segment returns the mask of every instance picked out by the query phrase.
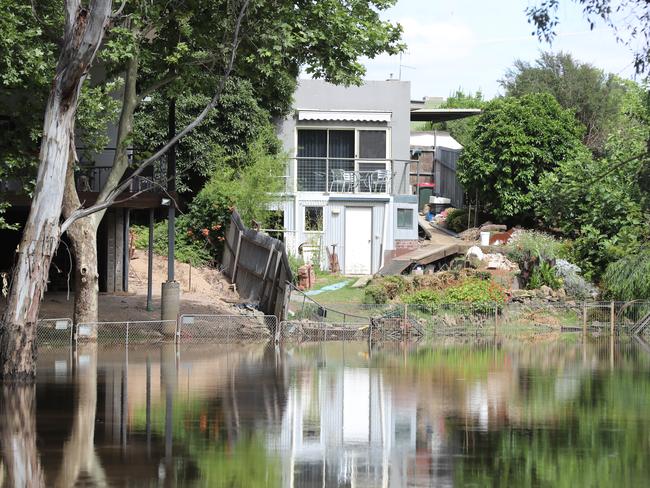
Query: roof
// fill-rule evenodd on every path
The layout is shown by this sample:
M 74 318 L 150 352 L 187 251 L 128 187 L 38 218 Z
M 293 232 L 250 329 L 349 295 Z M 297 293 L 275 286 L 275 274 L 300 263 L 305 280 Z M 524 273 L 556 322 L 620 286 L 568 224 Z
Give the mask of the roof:
M 412 132 L 410 138 L 410 144 L 411 148 L 427 148 L 440 147 L 455 150 L 462 150 L 463 146 L 451 136 L 448 132 L 440 131 L 428 131 L 426 132 Z
M 392 112 L 366 111 L 338 110 L 320 110 L 298 109 L 298 121 L 343 121 L 366 122 L 390 122 L 392 117 Z
M 411 111 L 411 121 L 441 122 L 459 119 L 477 115 L 481 113 L 481 109 L 461 109 L 451 108 L 447 109 L 433 108 L 413 108 Z

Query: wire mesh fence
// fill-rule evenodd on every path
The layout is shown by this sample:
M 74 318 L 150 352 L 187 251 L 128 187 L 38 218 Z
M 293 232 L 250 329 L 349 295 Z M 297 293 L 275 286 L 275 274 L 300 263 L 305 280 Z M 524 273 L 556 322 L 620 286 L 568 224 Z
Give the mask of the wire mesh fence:
M 183 314 L 179 320 L 179 342 L 188 342 L 216 340 L 222 342 L 232 342 L 266 340 L 274 339 L 278 331 L 278 322 L 276 316 L 268 315 L 203 315 Z
M 72 344 L 73 336 L 73 323 L 71 319 L 65 318 L 56 318 L 54 319 L 42 319 L 38 321 L 37 328 L 37 344 L 40 346 L 55 346 L 68 345 Z
M 76 340 L 81 342 L 86 341 L 96 341 L 102 344 L 121 344 L 154 343 L 170 341 L 175 341 L 177 334 L 177 320 L 151 320 L 149 321 L 123 321 L 109 322 L 79 323 L 77 327 Z
M 358 304 L 347 303 L 322 305 L 311 299 L 304 299 L 299 303 L 293 302 L 288 313 L 289 319 L 281 322 L 273 315 L 221 315 L 183 314 L 177 320 L 168 320 L 79 323 L 75 329 L 71 320 L 65 318 L 40 320 L 38 324 L 38 345 L 68 345 L 76 342 L 95 341 L 101 344 L 143 344 L 164 342 L 211 343 L 281 340 L 291 341 L 368 340 L 376 341 L 411 340 L 440 336 L 512 336 L 553 332 L 578 332 L 596 334 L 633 334 L 650 333 L 650 301 L 605 302 L 510 302 L 506 304 L 484 303 L 388 304 Z

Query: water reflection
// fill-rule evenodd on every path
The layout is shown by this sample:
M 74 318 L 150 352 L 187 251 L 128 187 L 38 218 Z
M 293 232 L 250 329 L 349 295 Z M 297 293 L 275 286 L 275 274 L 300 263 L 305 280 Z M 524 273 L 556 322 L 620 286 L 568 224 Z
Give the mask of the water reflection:
M 650 357 L 648 345 L 631 340 L 605 341 L 560 340 L 538 344 L 450 343 L 433 346 L 396 344 L 368 347 L 367 343 L 321 343 L 282 348 L 265 345 L 177 347 L 173 345 L 132 349 L 85 347 L 77 351 L 45 349 L 40 352 L 37 387 L 2 386 L 0 422 L 1 451 L 0 482 L 2 486 L 222 486 L 342 487 L 586 485 L 641 484 L 650 476 Z

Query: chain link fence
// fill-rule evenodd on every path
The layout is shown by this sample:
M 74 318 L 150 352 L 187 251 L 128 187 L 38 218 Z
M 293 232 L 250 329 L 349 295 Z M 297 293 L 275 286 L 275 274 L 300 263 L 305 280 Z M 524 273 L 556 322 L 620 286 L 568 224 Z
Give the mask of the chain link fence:
M 270 340 L 275 339 L 279 333 L 277 317 L 272 315 L 205 315 L 183 314 L 179 320 L 179 342 L 211 341 L 230 342 Z
M 553 332 L 577 332 L 597 334 L 631 334 L 650 333 L 650 301 L 605 302 L 510 302 L 506 304 L 484 303 L 391 304 L 374 305 L 345 303 L 322 305 L 310 299 L 304 299 L 298 306 L 294 303 L 290 310 L 289 319 L 279 323 L 274 315 L 218 315 L 182 314 L 178 321 L 170 320 L 79 323 L 75 332 L 71 319 L 45 319 L 38 322 L 38 345 L 68 345 L 78 341 L 96 341 L 101 344 L 143 344 L 165 342 L 237 342 L 278 340 L 299 341 L 348 340 L 413 340 L 438 336 L 512 336 Z
M 121 344 L 154 343 L 174 341 L 177 335 L 177 321 L 173 320 L 153 320 L 149 321 L 127 321 L 84 323 L 79 323 L 77 327 L 76 340 L 81 342 L 86 341 L 96 341 L 101 344 Z
M 37 343 L 39 346 L 56 346 L 71 345 L 73 341 L 73 323 L 71 319 L 65 318 L 58 318 L 54 319 L 42 319 L 38 321 L 37 328 Z

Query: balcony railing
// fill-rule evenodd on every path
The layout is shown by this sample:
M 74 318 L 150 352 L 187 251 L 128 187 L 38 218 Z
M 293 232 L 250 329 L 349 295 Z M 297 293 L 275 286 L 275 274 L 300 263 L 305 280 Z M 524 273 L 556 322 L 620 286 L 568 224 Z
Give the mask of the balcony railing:
M 75 172 L 75 178 L 77 190 L 83 192 L 100 192 L 106 183 L 113 166 L 86 166 L 80 165 Z M 145 174 L 134 178 L 130 182 L 128 192 L 135 193 L 144 191 L 159 192 L 166 188 L 166 179 L 164 173 L 163 168 L 154 167 Z M 128 170 L 123 179 L 127 178 L 132 173 Z
M 400 186 L 399 177 L 403 175 L 395 170 L 394 160 L 375 160 L 332 158 L 316 158 L 300 157 L 292 159 L 290 164 L 294 165 L 291 173 L 296 176 L 287 178 L 287 191 L 335 193 L 395 193 Z M 407 175 L 407 170 L 402 172 Z

